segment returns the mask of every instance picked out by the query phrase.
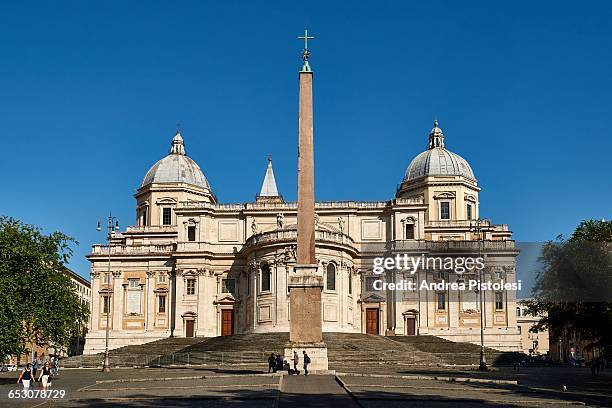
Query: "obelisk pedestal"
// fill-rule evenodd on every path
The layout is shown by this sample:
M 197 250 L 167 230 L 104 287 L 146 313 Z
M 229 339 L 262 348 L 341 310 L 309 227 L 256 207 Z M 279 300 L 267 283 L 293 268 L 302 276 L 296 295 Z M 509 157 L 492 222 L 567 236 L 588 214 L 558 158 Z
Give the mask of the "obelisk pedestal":
M 306 351 L 311 361 L 308 370 L 314 373 L 328 370 L 327 348 L 322 337 L 322 316 L 321 295 L 323 287 L 323 273 L 319 270 L 315 255 L 315 220 L 314 173 L 312 72 L 308 63 L 309 53 L 306 40 L 311 39 L 306 31 L 304 37 L 299 37 L 305 40 L 303 66 L 299 74 L 300 91 L 299 100 L 298 169 L 297 249 L 297 256 L 295 268 L 289 275 L 288 287 L 290 292 L 290 342 L 285 346 L 284 355 L 287 360 L 292 360 L 295 350 L 299 357 L 299 369 L 303 370 L 303 352 Z

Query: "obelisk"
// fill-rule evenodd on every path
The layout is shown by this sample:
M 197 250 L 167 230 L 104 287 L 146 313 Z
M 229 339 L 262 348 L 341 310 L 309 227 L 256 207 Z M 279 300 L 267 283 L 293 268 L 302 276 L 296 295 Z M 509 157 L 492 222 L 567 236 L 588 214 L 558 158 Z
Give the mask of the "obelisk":
M 285 358 L 291 359 L 296 350 L 302 367 L 303 350 L 307 353 L 311 360 L 309 371 L 318 372 L 328 369 L 327 349 L 322 337 L 322 317 L 321 294 L 323 287 L 323 276 L 318 267 L 315 255 L 315 218 L 313 120 L 313 99 L 312 95 L 313 75 L 309 62 L 308 40 L 312 39 L 306 30 L 304 36 L 297 38 L 304 39 L 303 64 L 299 74 L 299 118 L 298 141 L 298 188 L 297 221 L 297 256 L 295 268 L 289 275 L 290 307 L 290 342 L 285 349 Z

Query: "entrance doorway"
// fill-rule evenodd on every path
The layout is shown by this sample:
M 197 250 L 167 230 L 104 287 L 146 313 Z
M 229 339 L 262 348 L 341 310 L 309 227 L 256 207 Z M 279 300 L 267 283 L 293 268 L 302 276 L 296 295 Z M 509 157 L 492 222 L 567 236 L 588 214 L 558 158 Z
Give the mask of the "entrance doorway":
M 226 336 L 233 335 L 234 329 L 234 314 L 232 309 L 222 309 L 222 316 L 221 335 Z
M 406 318 L 406 335 L 409 336 L 415 336 L 416 334 L 416 318 L 412 316 Z
M 185 321 L 186 327 L 186 337 L 194 337 L 194 320 L 187 320 Z
M 379 335 L 379 308 L 367 308 L 366 311 L 366 334 L 374 334 Z

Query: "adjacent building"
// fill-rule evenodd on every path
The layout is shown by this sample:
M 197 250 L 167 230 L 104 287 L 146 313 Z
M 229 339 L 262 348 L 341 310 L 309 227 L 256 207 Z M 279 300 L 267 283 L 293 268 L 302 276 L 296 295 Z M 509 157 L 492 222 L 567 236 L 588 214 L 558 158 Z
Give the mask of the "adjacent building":
M 534 316 L 528 312 L 528 308 L 519 300 L 516 307 L 516 317 L 519 330 L 521 337 L 521 351 L 526 354 L 531 355 L 547 355 L 550 349 L 548 329 L 536 332 L 532 332 L 531 330 L 535 324 L 539 322 L 541 318 L 540 316 Z

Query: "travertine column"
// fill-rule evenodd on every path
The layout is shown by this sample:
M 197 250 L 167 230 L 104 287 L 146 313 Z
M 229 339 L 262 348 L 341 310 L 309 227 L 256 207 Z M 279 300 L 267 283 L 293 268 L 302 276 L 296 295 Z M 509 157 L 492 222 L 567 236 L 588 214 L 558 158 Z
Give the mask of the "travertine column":
M 113 290 L 112 301 L 111 330 L 122 330 L 122 306 L 123 300 L 122 273 L 119 271 L 112 272 L 113 280 Z
M 155 286 L 156 276 L 155 272 L 151 271 L 146 271 L 146 293 L 145 297 L 146 307 L 145 311 L 146 315 L 145 326 L 145 332 L 152 331 L 155 325 L 154 323 L 155 319 L 155 291 L 154 293 Z
M 90 314 L 90 326 L 89 330 L 92 332 L 95 332 L 99 330 L 100 308 L 101 307 L 100 302 L 101 297 L 99 292 L 100 288 L 100 272 L 91 272 L 91 292 L 90 303 L 91 307 Z

